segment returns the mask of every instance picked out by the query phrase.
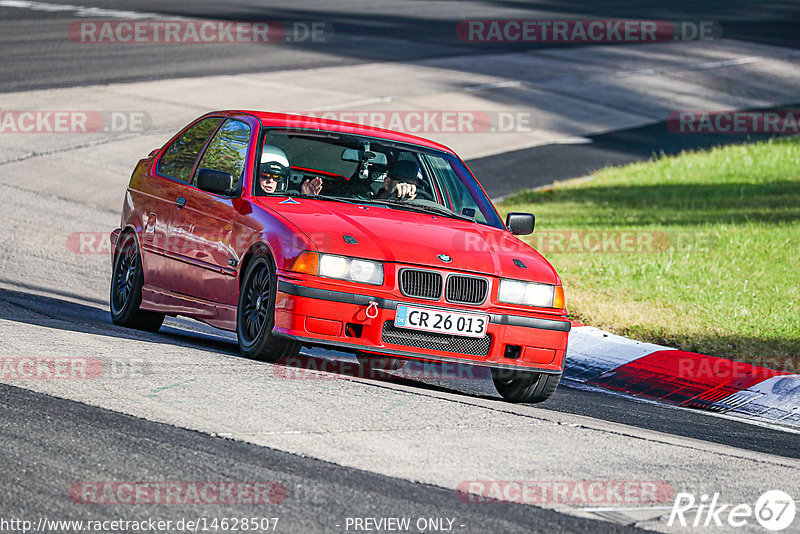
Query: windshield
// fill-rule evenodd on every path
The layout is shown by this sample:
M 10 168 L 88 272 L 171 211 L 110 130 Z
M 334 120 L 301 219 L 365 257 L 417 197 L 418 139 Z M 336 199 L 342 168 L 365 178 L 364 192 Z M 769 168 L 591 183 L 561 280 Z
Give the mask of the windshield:
M 447 153 L 381 139 L 331 132 L 284 130 L 266 130 L 262 143 L 262 152 L 253 191 L 253 195 L 312 196 L 324 200 L 334 200 L 383 205 L 391 208 L 422 212 L 470 220 L 500 228 L 505 228 L 496 211 L 469 171 L 457 157 Z

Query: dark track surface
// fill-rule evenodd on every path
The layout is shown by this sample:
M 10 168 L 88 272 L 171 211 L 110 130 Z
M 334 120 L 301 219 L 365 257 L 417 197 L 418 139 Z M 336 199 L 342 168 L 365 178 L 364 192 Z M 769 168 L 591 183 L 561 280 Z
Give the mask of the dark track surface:
M 345 532 L 346 517 L 409 517 L 414 524 L 419 518 L 451 518 L 454 532 L 559 532 L 644 532 L 640 529 L 580 518 L 530 506 L 505 503 L 479 504 L 461 502 L 454 491 L 373 474 L 279 451 L 210 436 L 0 384 L 0 427 L 3 431 L 2 466 L 0 474 L 0 517 L 23 519 L 37 523 L 40 517 L 56 520 L 145 520 L 150 517 L 176 522 L 181 519 L 255 517 L 279 518 L 277 532 Z M 87 481 L 140 481 L 145 482 L 224 481 L 278 482 L 286 488 L 287 496 L 280 504 L 260 505 L 133 504 L 93 505 L 73 503 L 69 496 L 70 485 Z
M 588 0 L 561 0 L 534 3 L 515 0 L 464 2 L 423 2 L 412 0 L 385 2 L 352 1 L 346 2 L 301 0 L 294 2 L 244 0 L 234 3 L 205 0 L 167 3 L 150 0 L 118 2 L 94 0 L 71 2 L 52 0 L 48 3 L 155 13 L 163 18 L 178 17 L 203 20 L 246 21 L 279 21 L 283 24 L 325 22 L 334 29 L 325 42 L 287 42 L 259 45 L 223 44 L 119 44 L 97 45 L 72 42 L 68 37 L 69 24 L 84 19 L 72 11 L 47 11 L 0 7 L 0 92 L 127 81 L 133 81 L 315 67 L 357 63 L 367 61 L 410 61 L 414 59 L 560 46 L 536 43 L 464 43 L 457 38 L 455 29 L 459 21 L 471 18 L 556 20 L 601 18 L 700 22 L 710 20 L 722 28 L 722 37 L 795 48 L 799 46 L 800 4 L 792 1 L 718 0 L 702 2 L 634 0 L 598 3 Z M 101 14 L 95 20 L 114 20 Z

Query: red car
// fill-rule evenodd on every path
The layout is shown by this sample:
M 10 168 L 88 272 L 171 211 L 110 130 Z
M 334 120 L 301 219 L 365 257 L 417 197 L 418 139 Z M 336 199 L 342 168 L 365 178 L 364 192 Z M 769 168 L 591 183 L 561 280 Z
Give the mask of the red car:
M 425 139 L 391 131 L 301 116 L 248 111 L 219 111 L 200 117 L 135 166 L 122 209 L 121 227 L 111 234 L 113 263 L 110 302 L 113 323 L 155 332 L 166 315 L 185 315 L 237 334 L 240 350 L 245 356 L 267 360 L 297 355 L 302 345 L 352 350 L 363 364 L 376 368 L 396 368 L 408 359 L 464 363 L 490 367 L 495 385 L 503 398 L 515 402 L 537 402 L 549 398 L 560 380 L 570 327 L 560 279 L 546 259 L 514 236 L 533 232 L 534 215 L 510 212 L 504 223 L 482 188 L 461 159 L 448 148 Z

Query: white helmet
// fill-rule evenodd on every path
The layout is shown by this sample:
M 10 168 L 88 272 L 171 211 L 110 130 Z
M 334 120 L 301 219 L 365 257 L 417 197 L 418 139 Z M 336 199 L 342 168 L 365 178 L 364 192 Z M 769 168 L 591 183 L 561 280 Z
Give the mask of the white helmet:
M 271 162 L 275 162 L 280 164 L 287 168 L 289 167 L 289 163 L 288 158 L 283 150 L 273 145 L 265 145 L 262 150 L 260 162 L 262 164 Z
M 277 188 L 277 191 L 283 192 L 286 188 L 290 169 L 288 158 L 283 150 L 275 146 L 269 145 L 265 145 L 262 150 L 259 168 L 259 178 L 264 175 L 277 175 L 279 180 Z

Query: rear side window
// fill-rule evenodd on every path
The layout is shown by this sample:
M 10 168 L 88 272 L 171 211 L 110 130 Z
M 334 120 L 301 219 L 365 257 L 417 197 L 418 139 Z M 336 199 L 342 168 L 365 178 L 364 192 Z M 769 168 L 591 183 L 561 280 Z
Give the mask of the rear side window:
M 251 130 L 249 125 L 241 121 L 229 119 L 218 131 L 202 156 L 198 169 L 205 168 L 230 173 L 234 178 L 234 189 L 238 188 L 244 171 Z
M 161 158 L 158 165 L 158 173 L 165 176 L 187 183 L 190 181 L 192 169 L 199 156 L 202 149 L 212 134 L 223 120 L 222 118 L 212 117 L 197 122 L 172 143 Z

